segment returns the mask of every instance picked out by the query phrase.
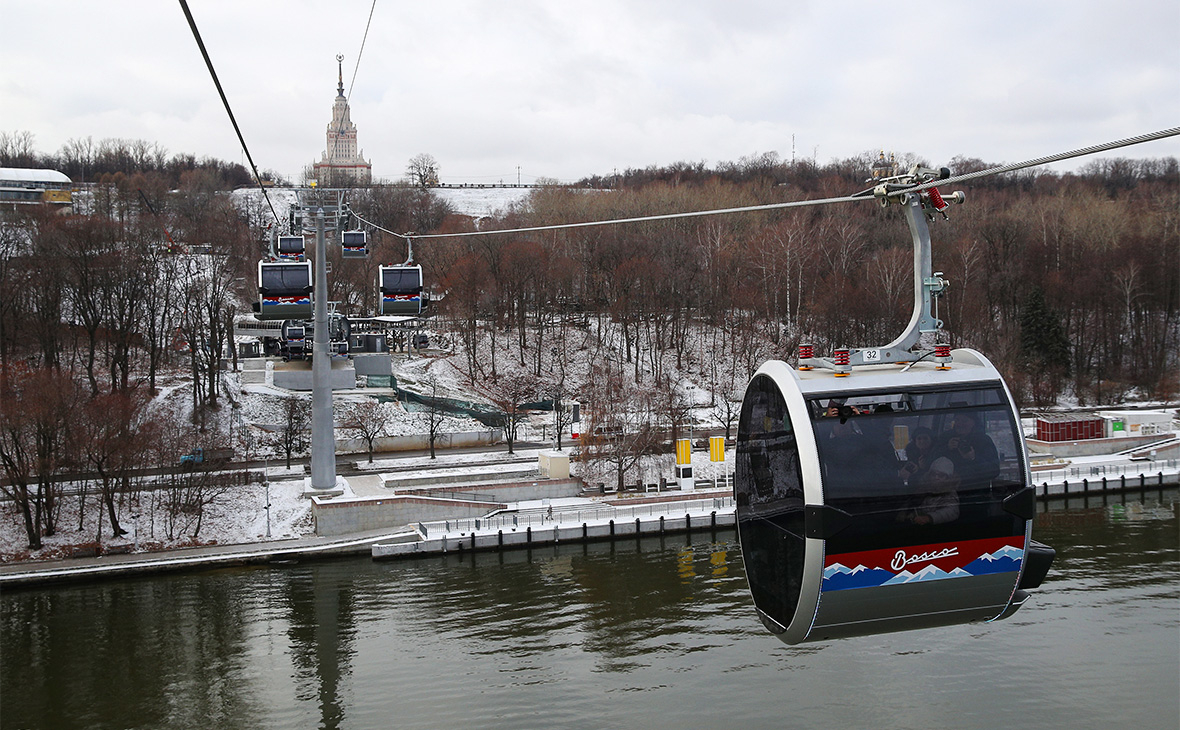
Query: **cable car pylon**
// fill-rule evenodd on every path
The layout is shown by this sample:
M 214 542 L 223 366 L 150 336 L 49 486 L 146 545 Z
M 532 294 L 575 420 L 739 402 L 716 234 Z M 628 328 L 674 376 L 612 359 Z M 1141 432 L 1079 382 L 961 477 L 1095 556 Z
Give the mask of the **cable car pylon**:
M 329 349 L 329 327 L 328 323 L 326 241 L 324 212 L 321 206 L 315 213 L 316 231 L 316 242 L 313 299 L 315 318 L 312 365 L 312 392 L 311 489 L 321 491 L 334 490 L 337 484 L 331 382 L 331 363 Z

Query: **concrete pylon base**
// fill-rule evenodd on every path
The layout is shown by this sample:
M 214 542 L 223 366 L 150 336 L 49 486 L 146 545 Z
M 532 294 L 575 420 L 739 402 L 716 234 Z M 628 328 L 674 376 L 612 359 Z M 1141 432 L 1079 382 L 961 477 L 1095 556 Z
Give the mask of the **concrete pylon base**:
M 329 499 L 347 494 L 351 494 L 351 489 L 346 478 L 338 475 L 336 478 L 336 484 L 334 488 L 326 489 L 317 489 L 312 487 L 310 477 L 304 478 L 304 487 L 300 497 L 307 499 L 314 497 L 319 497 L 325 499 Z

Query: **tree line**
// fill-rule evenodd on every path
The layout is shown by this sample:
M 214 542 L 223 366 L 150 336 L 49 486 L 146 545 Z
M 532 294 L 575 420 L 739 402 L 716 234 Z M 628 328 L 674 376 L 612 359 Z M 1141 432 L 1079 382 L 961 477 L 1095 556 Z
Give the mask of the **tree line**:
M 248 169 L 239 163 L 228 162 L 208 156 L 200 157 L 186 153 L 169 154 L 166 149 L 157 143 L 139 139 L 107 138 L 96 140 L 91 137 L 69 139 L 55 153 L 42 153 L 35 148 L 35 136 L 28 131 L 0 132 L 0 167 L 53 169 L 64 173 L 75 183 L 111 182 L 116 176 L 131 177 L 139 174 L 158 181 L 166 189 L 177 189 L 186 174 L 199 171 L 217 180 L 218 187 L 225 189 L 254 184 L 254 177 Z M 272 171 L 262 171 L 262 179 L 281 183 L 281 175 Z
M 430 264 L 448 294 L 441 311 L 466 345 L 466 371 L 471 380 L 497 375 L 495 338 L 514 338 L 518 363 L 541 375 L 547 348 L 573 310 L 617 327 L 596 327 L 591 359 L 600 362 L 604 353 L 629 368 L 633 380 L 658 385 L 681 367 L 706 325 L 711 350 L 732 356 L 748 373 L 761 356 L 789 356 L 801 341 L 813 342 L 821 353 L 838 346 L 865 347 L 887 343 L 905 327 L 913 304 L 912 243 L 900 210 L 861 203 L 466 239 L 431 245 Z M 1049 405 L 1068 390 L 1082 403 L 1115 403 L 1131 391 L 1166 400 L 1176 393 L 1180 248 L 1177 161 L 1170 159 L 1097 161 L 1072 174 L 1028 173 L 995 178 L 967 190 L 967 205 L 951 210 L 951 220 L 931 223 L 935 265 L 952 283 L 939 309 L 951 344 L 984 350 L 1005 373 L 1024 405 Z M 864 188 L 867 156 L 817 169 L 809 163 L 763 167 L 764 174 L 740 181 L 727 179 L 731 166 L 706 173 L 688 165 L 650 171 L 651 180 L 606 191 L 556 187 L 536 190 L 522 206 L 480 226 L 505 228 L 703 210 L 844 195 Z M 985 168 L 981 161 L 960 160 L 965 168 Z

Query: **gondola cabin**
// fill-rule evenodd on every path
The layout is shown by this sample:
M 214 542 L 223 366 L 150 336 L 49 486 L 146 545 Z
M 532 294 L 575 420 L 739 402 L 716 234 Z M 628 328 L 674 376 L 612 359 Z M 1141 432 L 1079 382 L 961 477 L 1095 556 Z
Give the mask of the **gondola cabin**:
M 423 308 L 423 286 L 422 269 L 420 265 L 405 265 L 380 266 L 378 282 L 381 315 L 419 315 Z
M 744 399 L 739 424 L 735 478 L 739 537 L 752 596 L 763 624 L 787 644 L 1004 618 L 1016 610 L 1048 570 L 1053 550 L 1030 540 L 1035 503 L 1018 413 L 999 372 L 978 352 L 955 349 L 947 362 L 925 361 L 863 366 L 843 377 L 828 369 L 795 369 L 780 361 L 767 362 L 752 378 Z
M 361 230 L 354 230 L 352 231 L 344 231 L 341 235 L 341 242 L 342 256 L 345 258 L 368 258 L 367 239 L 367 235 L 365 231 Z
M 262 320 L 308 319 L 313 315 L 312 302 L 313 281 L 311 262 L 276 262 L 260 261 L 259 266 L 259 301 L 256 305 L 256 316 Z
M 277 249 L 277 257 L 282 260 L 287 261 L 295 261 L 300 262 L 305 260 L 305 242 L 303 236 L 280 236 L 278 240 Z

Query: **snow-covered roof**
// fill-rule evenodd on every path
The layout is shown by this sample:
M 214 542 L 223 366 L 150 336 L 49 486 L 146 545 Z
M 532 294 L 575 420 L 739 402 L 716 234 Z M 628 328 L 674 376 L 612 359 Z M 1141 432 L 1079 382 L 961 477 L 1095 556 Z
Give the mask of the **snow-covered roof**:
M 27 168 L 0 168 L 0 181 L 7 182 L 21 182 L 67 184 L 71 183 L 70 178 L 64 174 L 55 170 Z

